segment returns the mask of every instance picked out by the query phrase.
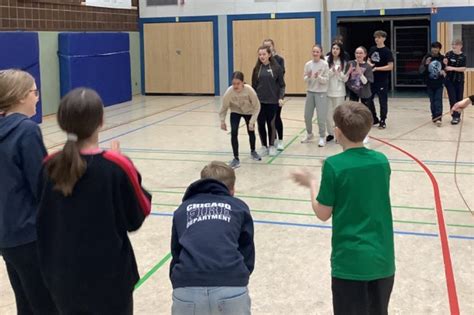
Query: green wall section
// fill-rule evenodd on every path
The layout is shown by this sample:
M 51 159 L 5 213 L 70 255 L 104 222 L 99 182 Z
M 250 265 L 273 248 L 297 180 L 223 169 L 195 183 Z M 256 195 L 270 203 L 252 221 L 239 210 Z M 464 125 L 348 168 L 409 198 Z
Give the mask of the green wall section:
M 140 54 L 140 36 L 139 32 L 129 32 L 130 37 L 130 47 L 131 69 L 131 73 L 132 95 L 141 94 L 141 77 Z
M 59 105 L 60 97 L 60 86 L 59 63 L 57 54 L 58 48 L 58 32 L 38 32 L 39 37 L 40 59 L 41 92 L 42 107 L 43 115 L 48 115 L 56 113 Z
M 41 95 L 43 110 L 43 115 L 56 114 L 60 100 L 60 84 L 59 61 L 57 54 L 58 50 L 58 36 L 59 32 L 38 32 L 39 36 L 40 56 Z M 140 38 L 138 32 L 129 32 L 130 40 L 131 83 L 132 87 L 132 95 L 140 94 L 141 81 L 140 64 Z

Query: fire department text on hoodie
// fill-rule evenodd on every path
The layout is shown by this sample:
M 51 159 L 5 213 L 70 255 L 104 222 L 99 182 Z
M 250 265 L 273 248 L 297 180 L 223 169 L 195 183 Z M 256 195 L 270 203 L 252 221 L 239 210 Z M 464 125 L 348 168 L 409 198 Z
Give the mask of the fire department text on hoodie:
M 253 240 L 253 221 L 248 207 L 243 201 L 230 195 L 228 188 L 222 182 L 212 179 L 203 179 L 195 182 L 189 186 L 183 198 L 183 204 L 174 212 L 172 232 L 171 249 L 173 258 L 170 267 L 170 276 L 173 288 L 204 286 L 248 286 L 249 277 L 254 268 L 255 256 L 255 250 Z

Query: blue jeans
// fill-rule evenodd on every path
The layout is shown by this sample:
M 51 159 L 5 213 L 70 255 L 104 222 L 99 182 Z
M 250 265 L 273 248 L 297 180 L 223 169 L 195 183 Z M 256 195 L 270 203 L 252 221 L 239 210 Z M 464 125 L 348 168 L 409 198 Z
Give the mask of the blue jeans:
M 443 111 L 443 86 L 441 86 L 436 88 L 428 87 L 427 90 L 430 101 L 430 105 L 432 117 L 433 122 L 434 121 L 441 120 L 442 113 Z
M 173 301 L 172 308 L 172 315 L 251 315 L 251 303 L 247 287 L 184 287 L 174 289 L 172 296 Z
M 450 108 L 452 108 L 456 102 L 461 101 L 463 97 L 464 87 L 464 81 L 455 81 L 445 80 L 445 85 L 447 90 L 450 106 Z M 453 112 L 452 117 L 454 118 L 458 118 L 460 117 L 460 113 L 458 112 Z

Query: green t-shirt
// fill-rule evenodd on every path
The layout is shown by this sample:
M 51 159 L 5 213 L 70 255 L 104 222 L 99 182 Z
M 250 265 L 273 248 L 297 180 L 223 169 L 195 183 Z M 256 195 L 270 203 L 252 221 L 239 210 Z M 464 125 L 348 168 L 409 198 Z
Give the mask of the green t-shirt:
M 361 147 L 349 149 L 341 153 L 326 159 L 323 168 L 320 188 L 317 200 L 320 204 L 333 207 L 332 219 L 333 223 L 331 264 L 333 277 L 344 279 L 368 281 L 388 277 L 394 275 L 395 267 L 393 233 L 393 226 L 390 199 L 390 166 L 386 157 L 381 153 Z

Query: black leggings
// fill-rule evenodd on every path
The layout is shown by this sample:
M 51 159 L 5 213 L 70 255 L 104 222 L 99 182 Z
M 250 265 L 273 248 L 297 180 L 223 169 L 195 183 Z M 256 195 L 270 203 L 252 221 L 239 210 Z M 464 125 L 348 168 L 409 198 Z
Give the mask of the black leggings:
M 332 277 L 332 290 L 334 315 L 387 315 L 390 297 L 394 283 L 394 276 L 390 276 L 390 277 L 368 281 L 346 280 Z
M 241 118 L 244 118 L 247 128 L 247 129 L 251 151 L 255 151 L 255 144 L 256 140 L 255 131 L 249 131 L 249 123 L 252 115 L 245 115 L 231 112 L 230 116 L 231 130 L 231 140 L 234 158 L 239 159 L 239 153 L 238 132 Z
M 39 263 L 36 242 L 15 247 L 1 250 L 6 266 L 9 279 L 15 295 L 17 311 L 17 315 L 59 314 L 54 304 L 50 294 L 46 287 L 41 273 L 39 267 Z
M 376 115 L 376 111 L 374 103 L 372 98 L 361 98 L 355 93 L 350 90 L 349 91 L 349 97 L 350 101 L 360 102 L 368 107 L 368 108 L 371 112 L 373 119 L 373 123 L 377 123 L 378 119 Z
M 277 112 L 278 104 L 266 104 L 262 103 L 260 112 L 257 120 L 258 122 L 258 129 L 261 142 L 262 146 L 267 147 L 268 145 L 273 146 L 274 144 L 274 130 L 275 128 L 272 122 Z M 266 125 L 268 129 L 268 144 L 267 141 L 267 132 Z
M 274 128 L 273 139 L 276 139 L 283 140 L 283 123 L 281 117 L 281 115 L 282 107 L 278 105 L 277 110 L 274 120 Z

